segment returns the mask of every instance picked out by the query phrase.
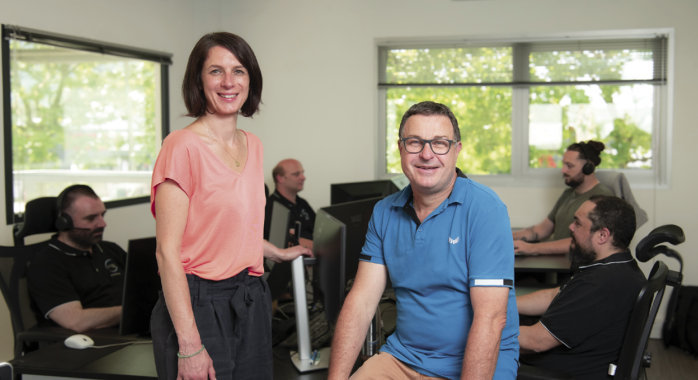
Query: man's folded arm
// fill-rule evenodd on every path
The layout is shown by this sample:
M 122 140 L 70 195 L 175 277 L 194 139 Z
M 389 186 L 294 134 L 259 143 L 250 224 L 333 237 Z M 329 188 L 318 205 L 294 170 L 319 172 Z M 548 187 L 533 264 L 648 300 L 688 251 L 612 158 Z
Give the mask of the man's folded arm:
M 491 379 L 495 371 L 500 347 L 501 335 L 507 320 L 507 305 L 510 287 L 481 287 L 471 287 L 471 300 L 474 314 L 465 351 L 461 379 Z
M 517 303 L 518 313 L 522 315 L 533 316 L 540 316 L 547 310 L 555 296 L 559 293 L 560 287 L 540 290 L 529 294 L 517 297 Z
M 80 301 L 72 301 L 56 307 L 48 313 L 48 317 L 53 320 L 61 326 L 81 333 L 89 330 L 114 326 L 119 324 L 120 320 L 122 307 L 118 306 L 99 308 L 92 308 L 84 309 Z
M 345 301 L 338 319 L 332 346 L 328 379 L 334 380 L 341 379 L 348 379 L 350 373 L 366 335 L 369 324 L 374 315 L 386 285 L 387 277 L 387 270 L 385 265 L 360 261 L 357 274 L 352 288 Z
M 562 344 L 551 332 L 546 329 L 544 325 L 539 322 L 532 326 L 520 326 L 519 344 L 522 349 L 538 352 L 544 352 Z

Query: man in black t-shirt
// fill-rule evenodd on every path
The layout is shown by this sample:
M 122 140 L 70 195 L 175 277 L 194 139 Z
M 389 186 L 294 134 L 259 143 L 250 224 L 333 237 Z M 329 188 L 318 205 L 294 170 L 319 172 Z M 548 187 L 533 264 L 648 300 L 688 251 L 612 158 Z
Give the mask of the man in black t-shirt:
M 105 205 L 88 185 L 74 185 L 65 189 L 58 197 L 58 215 L 56 223 L 59 233 L 53 236 L 48 246 L 35 257 L 28 269 L 27 277 L 32 304 L 39 326 L 59 326 L 80 332 L 117 325 L 120 321 L 126 252 L 114 243 L 102 241 L 102 237 L 106 224 L 104 220 Z
M 635 232 L 635 215 L 633 207 L 620 198 L 609 196 L 594 196 L 580 206 L 574 215 L 574 221 L 569 227 L 572 233 L 569 256 L 572 262 L 579 266 L 579 271 L 562 287 L 534 293 L 517 298 L 518 312 L 523 315 L 542 315 L 540 321 L 532 326 L 520 326 L 521 363 L 572 373 L 576 379 L 599 379 L 610 378 L 607 374 L 610 364 L 617 364 L 619 354 L 636 299 L 646 280 L 644 275 L 628 249 Z
M 299 161 L 292 159 L 286 159 L 278 163 L 274 168 L 272 174 L 276 189 L 267 199 L 265 210 L 264 238 L 268 240 L 269 234 L 272 210 L 275 201 L 280 203 L 290 210 L 292 217 L 292 224 L 299 220 L 301 223 L 300 238 L 312 241 L 313 237 L 313 232 L 316 214 L 306 200 L 297 195 L 304 189 L 305 176 L 303 167 Z
M 289 209 L 291 214 L 291 223 L 294 224 L 298 220 L 301 224 L 301 231 L 293 231 L 299 235 L 300 244 L 312 249 L 313 232 L 316 215 L 306 200 L 298 196 L 299 192 L 303 190 L 305 180 L 304 169 L 300 162 L 294 159 L 284 159 L 274 167 L 272 174 L 275 184 L 275 190 L 267 199 L 265 210 L 264 239 L 268 240 L 271 222 L 271 218 L 273 207 L 277 202 Z M 286 285 L 291 281 L 291 262 L 275 264 L 267 280 L 270 286 L 272 299 L 275 300 L 286 291 Z

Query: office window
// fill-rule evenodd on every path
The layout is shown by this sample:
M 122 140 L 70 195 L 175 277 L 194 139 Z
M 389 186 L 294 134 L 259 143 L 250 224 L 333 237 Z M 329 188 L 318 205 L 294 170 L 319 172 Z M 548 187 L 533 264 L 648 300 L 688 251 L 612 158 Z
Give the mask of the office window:
M 393 45 L 379 46 L 379 90 L 385 142 L 385 173 L 401 172 L 397 143 L 399 124 L 403 114 L 412 105 L 427 99 L 448 105 L 459 121 L 463 146 L 457 165 L 469 175 L 482 175 L 484 179 L 540 179 L 549 177 L 562 166 L 561 159 L 567 146 L 575 142 L 592 139 L 602 141 L 606 146 L 599 169 L 623 170 L 632 181 L 650 183 L 666 180 L 667 142 L 659 137 L 666 134 L 667 38 L 662 35 L 653 34 L 637 38 L 549 41 L 505 41 L 442 45 Z
M 81 182 L 92 186 L 109 207 L 148 201 L 152 168 L 162 139 L 168 130 L 167 68 L 170 63 L 170 55 L 36 31 L 5 25 L 3 29 L 3 78 L 7 223 L 20 222 L 26 201 L 45 196 L 54 196 L 69 185 Z

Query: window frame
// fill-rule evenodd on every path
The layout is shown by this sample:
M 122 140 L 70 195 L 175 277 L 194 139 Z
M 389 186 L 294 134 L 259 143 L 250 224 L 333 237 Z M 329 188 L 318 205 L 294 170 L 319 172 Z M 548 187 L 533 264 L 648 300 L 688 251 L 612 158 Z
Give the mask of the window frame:
M 502 35 L 484 36 L 472 38 L 445 38 L 441 39 L 405 38 L 376 39 L 376 83 L 380 83 L 385 68 L 385 57 L 381 57 L 381 49 L 388 47 L 393 48 L 436 48 L 457 45 L 488 46 L 508 44 L 573 40 L 591 40 L 651 38 L 661 34 L 667 37 L 666 80 L 664 84 L 654 85 L 653 129 L 652 136 L 653 168 L 648 170 L 622 169 L 597 169 L 623 172 L 634 189 L 670 189 L 671 185 L 672 156 L 671 152 L 673 108 L 674 64 L 674 28 L 644 29 L 576 32 L 570 33 L 554 33 L 522 36 Z M 529 86 L 520 86 L 512 85 L 512 119 L 511 174 L 478 175 L 468 174 L 469 177 L 480 183 L 493 187 L 541 187 L 552 188 L 561 186 L 560 169 L 544 168 L 530 168 L 528 164 L 529 152 L 528 138 Z M 383 180 L 399 174 L 387 172 L 386 142 L 387 134 L 387 87 L 379 84 L 377 88 L 378 108 L 378 158 L 376 162 L 376 177 Z
M 172 54 L 110 43 L 33 29 L 12 25 L 2 24 L 2 39 L 0 43 L 2 74 L 4 161 L 5 176 L 4 176 L 6 223 L 10 225 L 23 222 L 24 213 L 14 213 L 14 206 L 12 124 L 11 92 L 10 41 L 13 35 L 19 36 L 26 41 L 76 50 L 100 53 L 106 55 L 145 60 L 159 63 L 160 67 L 160 91 L 159 107 L 161 126 L 160 131 L 161 141 L 170 133 L 169 81 L 169 67 L 172 63 Z M 149 195 L 103 202 L 108 209 L 146 203 L 150 201 Z

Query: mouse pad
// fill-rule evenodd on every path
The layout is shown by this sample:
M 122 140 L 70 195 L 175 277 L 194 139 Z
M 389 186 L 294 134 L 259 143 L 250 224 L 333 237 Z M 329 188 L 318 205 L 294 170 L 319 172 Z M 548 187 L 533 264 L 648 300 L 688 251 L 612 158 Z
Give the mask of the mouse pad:
M 36 368 L 54 369 L 63 370 L 73 370 L 78 369 L 109 354 L 118 351 L 128 345 L 122 345 L 104 348 L 88 348 L 82 350 L 67 348 L 62 341 L 29 353 L 18 359 L 12 361 L 14 366 L 30 366 Z M 95 346 L 102 346 L 119 343 L 124 343 L 124 340 L 109 339 L 101 338 L 94 338 Z

